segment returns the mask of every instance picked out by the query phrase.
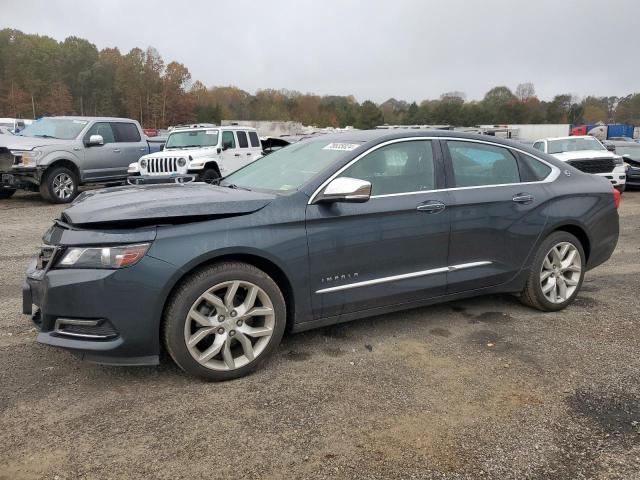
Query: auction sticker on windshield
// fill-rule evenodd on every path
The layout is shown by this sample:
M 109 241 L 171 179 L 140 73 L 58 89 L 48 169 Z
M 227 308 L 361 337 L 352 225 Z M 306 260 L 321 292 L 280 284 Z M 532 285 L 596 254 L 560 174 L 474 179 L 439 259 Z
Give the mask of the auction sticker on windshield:
M 358 144 L 342 143 L 331 143 L 326 146 L 322 149 L 327 150 L 349 151 L 351 151 L 355 149 L 360 145 Z

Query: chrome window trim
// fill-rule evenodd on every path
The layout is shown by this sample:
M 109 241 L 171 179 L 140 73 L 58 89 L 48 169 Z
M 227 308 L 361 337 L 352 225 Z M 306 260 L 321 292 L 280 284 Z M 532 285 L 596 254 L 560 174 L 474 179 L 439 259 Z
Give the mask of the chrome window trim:
M 472 262 L 450 266 L 420 271 L 374 279 L 321 289 L 314 292 L 317 294 L 330 293 L 350 289 L 357 288 L 385 283 L 435 274 L 441 273 L 445 273 L 481 266 L 492 264 L 492 261 L 479 261 L 475 262 Z
M 484 185 L 427 190 L 377 195 L 371 195 L 371 199 L 430 193 L 462 190 L 484 188 L 550 183 L 557 179 L 561 172 L 559 168 L 552 164 L 530 153 L 516 147 L 503 145 L 495 142 L 465 138 L 440 136 L 436 137 L 432 136 L 416 136 L 390 140 L 377 145 L 362 153 L 341 168 L 327 179 L 313 192 L 307 204 L 312 205 L 316 197 L 333 179 L 337 177 L 345 170 L 365 156 L 380 148 L 394 143 L 398 143 L 407 141 L 424 140 L 463 141 L 490 145 L 515 151 L 528 156 L 550 167 L 551 171 L 548 176 L 542 180 L 531 182 L 523 182 L 504 184 L 498 184 Z

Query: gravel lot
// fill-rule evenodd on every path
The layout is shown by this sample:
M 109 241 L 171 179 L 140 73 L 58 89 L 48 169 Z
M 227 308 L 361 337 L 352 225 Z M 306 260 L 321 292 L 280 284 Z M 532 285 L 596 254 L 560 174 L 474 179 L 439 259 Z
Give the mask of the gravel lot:
M 640 478 L 640 329 L 638 316 L 640 300 L 640 192 L 626 192 L 621 208 L 621 238 L 613 259 L 589 273 L 576 302 L 564 312 L 544 314 L 523 307 L 512 296 L 492 296 L 382 316 L 286 337 L 274 358 L 262 370 L 247 378 L 221 384 L 208 384 L 187 377 L 169 362 L 157 368 L 115 368 L 83 363 L 68 353 L 37 344 L 29 318 L 21 314 L 21 288 L 25 265 L 40 243 L 41 235 L 63 208 L 44 203 L 36 194 L 22 194 L 0 203 L 0 328 L 0 478 L 74 479 L 79 478 L 430 478 L 439 479 L 482 478 L 509 479 Z

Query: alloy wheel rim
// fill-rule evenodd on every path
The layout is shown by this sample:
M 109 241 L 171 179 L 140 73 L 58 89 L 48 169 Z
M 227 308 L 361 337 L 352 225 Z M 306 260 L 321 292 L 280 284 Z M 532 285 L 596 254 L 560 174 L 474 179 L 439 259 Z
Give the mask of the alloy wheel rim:
M 73 193 L 74 187 L 72 178 L 68 174 L 64 173 L 60 173 L 54 177 L 53 183 L 53 187 L 54 193 L 58 198 L 62 199 L 66 199 L 70 197 Z
M 540 273 L 540 283 L 543 294 L 548 301 L 555 304 L 563 303 L 574 294 L 579 284 L 582 270 L 582 261 L 581 256 L 577 248 L 572 244 L 568 242 L 561 242 L 552 247 L 545 256 Z
M 258 357 L 268 345 L 275 327 L 275 315 L 272 301 L 263 289 L 248 281 L 234 280 L 218 284 L 201 294 L 191 307 L 185 320 L 184 331 L 184 340 L 190 354 L 201 366 L 218 371 L 229 371 L 243 367 Z

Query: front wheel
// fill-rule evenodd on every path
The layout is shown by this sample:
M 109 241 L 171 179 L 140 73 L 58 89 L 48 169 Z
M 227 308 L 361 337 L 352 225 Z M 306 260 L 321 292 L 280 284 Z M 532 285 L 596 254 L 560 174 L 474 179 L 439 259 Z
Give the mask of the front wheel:
M 198 175 L 198 181 L 207 183 L 211 184 L 216 182 L 219 180 L 220 176 L 216 170 L 211 168 L 208 168 L 204 170 Z
M 44 199 L 52 203 L 70 203 L 78 195 L 78 179 L 74 172 L 65 167 L 55 167 L 46 171 L 40 185 L 40 193 Z
M 521 296 L 522 303 L 542 311 L 558 311 L 569 305 L 575 298 L 583 282 L 586 263 L 585 253 L 581 243 L 574 235 L 563 231 L 551 233 L 541 244 L 532 264 L 530 274 Z
M 0 199 L 7 199 L 11 197 L 15 194 L 16 190 L 14 189 L 0 189 Z
M 188 373 L 206 380 L 219 381 L 241 377 L 253 371 L 274 352 L 282 338 L 286 323 L 286 306 L 281 292 L 275 282 L 265 273 L 251 265 L 237 262 L 224 262 L 201 269 L 182 282 L 170 299 L 164 318 L 164 340 L 169 353 L 177 365 Z

